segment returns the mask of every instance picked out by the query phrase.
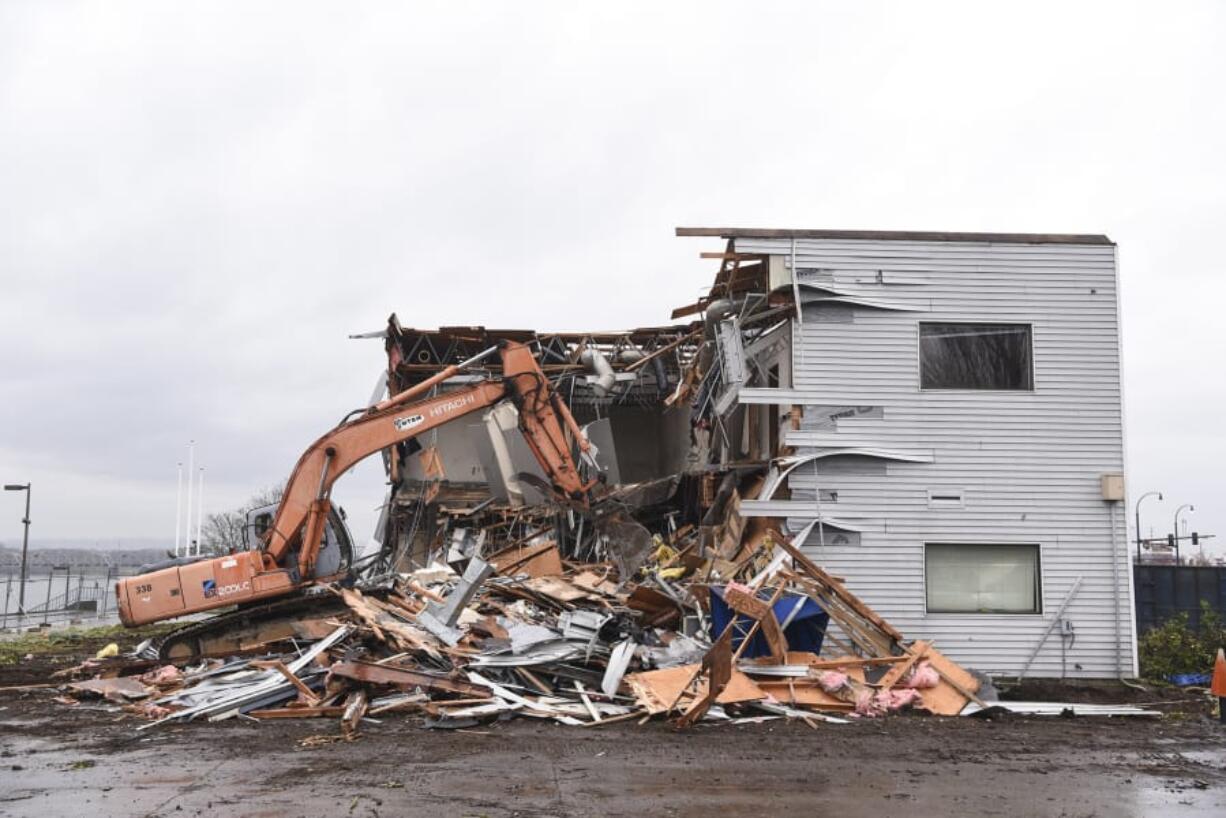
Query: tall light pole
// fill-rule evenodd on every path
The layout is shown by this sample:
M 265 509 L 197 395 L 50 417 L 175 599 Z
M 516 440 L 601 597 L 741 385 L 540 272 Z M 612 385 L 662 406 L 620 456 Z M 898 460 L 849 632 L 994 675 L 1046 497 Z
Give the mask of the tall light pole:
M 198 497 L 197 508 L 196 531 L 196 540 L 195 555 L 200 555 L 203 509 L 203 492 L 205 468 L 200 466 L 198 480 Z
M 1140 518 L 1140 506 L 1142 501 L 1148 497 L 1156 495 L 1159 501 L 1163 501 L 1163 494 L 1159 491 L 1152 491 L 1144 494 L 1136 501 L 1135 508 L 1136 533 L 1137 551 L 1137 562 L 1141 563 L 1142 554 L 1141 552 L 1142 544 Z
M 22 521 L 24 525 L 22 555 L 20 572 L 21 578 L 19 589 L 19 617 L 25 615 L 24 598 L 27 573 L 28 538 L 30 523 L 31 482 L 24 484 L 6 484 L 3 488 L 7 491 L 26 491 L 25 515 Z
M 187 489 L 186 519 L 185 532 L 185 554 L 190 555 L 192 551 L 191 539 L 193 497 L 194 461 L 194 439 L 189 441 L 188 450 Z
M 180 554 L 180 544 L 182 528 L 181 522 L 182 516 L 182 489 L 183 465 L 180 461 L 177 465 L 177 492 L 176 496 L 175 545 L 174 554 L 177 558 Z
M 1180 513 L 1186 508 L 1191 512 L 1195 510 L 1193 504 L 1184 504 L 1176 510 L 1174 518 L 1174 537 L 1175 549 L 1176 565 L 1180 565 L 1179 525 L 1178 527 Z

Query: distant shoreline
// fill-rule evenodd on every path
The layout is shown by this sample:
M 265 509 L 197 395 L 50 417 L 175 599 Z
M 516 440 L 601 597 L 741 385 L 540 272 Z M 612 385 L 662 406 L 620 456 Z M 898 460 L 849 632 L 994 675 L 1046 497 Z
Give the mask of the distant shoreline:
M 45 571 L 55 567 L 67 565 L 73 567 L 136 567 L 165 559 L 170 548 L 103 548 L 57 547 L 35 547 L 31 545 L 28 555 L 28 571 L 32 573 Z M 0 549 L 0 570 L 6 573 L 13 570 L 19 570 L 21 562 L 21 550 L 4 544 Z

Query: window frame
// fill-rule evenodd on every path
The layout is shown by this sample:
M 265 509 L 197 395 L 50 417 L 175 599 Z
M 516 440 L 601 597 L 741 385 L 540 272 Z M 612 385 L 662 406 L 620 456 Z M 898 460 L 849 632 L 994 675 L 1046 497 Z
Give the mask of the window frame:
M 993 616 L 1042 618 L 1044 614 L 1044 595 L 1045 579 L 1043 573 L 1044 561 L 1042 544 L 1034 541 L 1012 542 L 978 540 L 960 542 L 947 540 L 923 541 L 923 557 L 922 562 L 924 607 L 925 615 L 986 617 Z M 929 583 L 928 546 L 983 547 L 987 548 L 1001 546 L 1034 548 L 1035 557 L 1035 593 L 1036 609 L 1031 611 L 1006 611 L 1002 610 L 982 611 L 934 609 L 930 607 L 928 591 Z
M 982 393 L 1005 394 L 1032 394 L 1038 391 L 1035 362 L 1036 353 L 1035 338 L 1035 323 L 1030 321 L 976 320 L 940 320 L 928 318 L 915 321 L 915 339 L 917 387 L 919 392 L 942 393 L 957 393 L 978 394 Z M 980 326 L 1005 327 L 1026 327 L 1029 331 L 1029 367 L 1030 385 L 1029 389 L 1015 388 L 925 387 L 923 380 L 923 369 L 922 328 L 923 324 L 958 325 L 971 327 Z

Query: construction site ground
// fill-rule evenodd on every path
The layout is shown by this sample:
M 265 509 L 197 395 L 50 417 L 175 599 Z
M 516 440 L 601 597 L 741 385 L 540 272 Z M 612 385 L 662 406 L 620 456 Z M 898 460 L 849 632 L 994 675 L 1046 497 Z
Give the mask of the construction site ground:
M 688 816 L 781 814 L 875 816 L 882 814 L 1040 816 L 1212 815 L 1226 812 L 1226 728 L 1210 717 L 1204 699 L 1171 690 L 1036 683 L 1019 692 L 1026 698 L 1159 703 L 1164 719 L 1074 719 L 1008 716 L 989 719 L 909 716 L 811 728 L 800 722 L 699 726 L 681 733 L 662 721 L 578 729 L 524 719 L 461 730 L 426 730 L 418 717 L 391 714 L 363 727 L 358 740 L 315 743 L 338 732 L 334 720 L 168 725 L 138 732 L 141 720 L 91 704 L 60 705 L 54 687 L 0 691 L 0 816 L 52 815 L 421 816 Z M 70 653 L 40 654 L 0 668 L 0 688 L 45 683 L 50 672 L 78 661 L 99 646 L 89 639 L 74 642 Z

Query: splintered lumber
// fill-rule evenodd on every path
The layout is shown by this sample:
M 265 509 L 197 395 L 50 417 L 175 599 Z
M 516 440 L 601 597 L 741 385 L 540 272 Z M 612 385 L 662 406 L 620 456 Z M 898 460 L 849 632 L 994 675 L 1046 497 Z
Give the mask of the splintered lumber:
M 298 691 L 303 701 L 309 704 L 317 704 L 319 700 L 315 692 L 308 687 L 279 659 L 265 661 L 253 661 L 249 663 L 254 667 L 275 669 L 285 677 Z
M 330 673 L 334 676 L 372 684 L 391 686 L 407 690 L 418 688 L 473 697 L 482 697 L 486 695 L 486 689 L 461 680 L 400 666 L 384 665 L 355 660 L 338 662 L 330 667 Z
M 577 679 L 573 681 L 573 685 L 578 692 L 582 702 L 594 722 L 602 721 L 599 711 L 594 707 L 590 698 L 582 683 Z
M 980 682 L 971 674 L 935 649 L 929 647 L 924 658 L 936 670 L 942 681 L 937 687 L 920 691 L 923 704 L 926 709 L 938 715 L 958 715 L 966 705 L 968 700 L 982 707 L 983 703 L 976 695 L 980 687 Z
M 676 726 L 682 729 L 691 726 L 705 715 L 714 701 L 724 690 L 732 676 L 733 664 L 731 644 L 732 628 L 728 627 L 721 636 L 704 656 L 702 664 L 702 675 L 705 679 L 705 689 L 687 708 L 677 721 Z
M 556 576 L 564 573 L 560 555 L 556 543 L 552 541 L 547 541 L 540 544 L 520 547 L 513 546 L 489 557 L 487 561 L 493 566 L 498 574 L 505 576 L 524 574 L 534 577 Z
M 779 539 L 774 543 L 791 556 L 797 565 L 830 596 L 838 600 L 844 606 L 875 626 L 893 641 L 901 643 L 905 637 L 860 600 L 845 589 L 842 584 L 810 560 L 796 547 L 785 539 Z
M 360 689 L 350 694 L 346 701 L 341 718 L 342 733 L 348 740 L 356 736 L 358 723 L 365 715 L 368 708 L 367 695 L 365 689 Z
M 734 611 L 749 617 L 759 625 L 770 651 L 770 661 L 782 664 L 787 650 L 787 642 L 779 623 L 774 614 L 772 604 L 774 599 L 778 597 L 779 591 L 772 598 L 772 603 L 759 599 L 752 590 L 729 584 L 724 591 L 724 602 Z M 743 652 L 745 645 L 752 637 L 752 633 L 745 637 L 738 653 Z
M 915 665 L 925 654 L 930 644 L 922 641 L 918 641 L 907 648 L 903 661 L 894 664 L 877 683 L 880 690 L 885 691 L 892 689 Z
M 896 656 L 872 657 L 865 658 L 849 656 L 845 657 L 811 661 L 807 662 L 810 668 L 817 669 L 836 669 L 841 670 L 858 666 L 867 666 L 905 662 L 911 658 L 907 655 L 900 655 Z
M 329 717 L 341 716 L 344 712 L 345 708 L 341 706 L 316 706 L 314 707 L 291 707 L 272 709 L 254 710 L 247 714 L 261 720 Z
M 854 710 L 854 704 L 828 693 L 812 680 L 799 679 L 769 680 L 758 680 L 756 683 L 761 690 L 778 701 L 795 706 L 808 707 L 820 710 L 828 710 L 844 712 Z
M 528 579 L 522 584 L 527 588 L 536 593 L 561 603 L 572 603 L 580 600 L 593 598 L 593 593 L 556 576 L 541 576 Z
M 390 642 L 399 650 L 420 650 L 434 657 L 439 657 L 434 637 L 425 631 L 404 621 L 392 612 L 390 608 L 371 597 L 365 596 L 356 589 L 341 589 L 340 593 L 346 605 L 367 625 L 371 628 L 380 640 Z
M 623 679 L 630 687 L 636 698 L 645 710 L 652 715 L 667 712 L 688 688 L 701 669 L 699 663 L 626 675 Z
M 70 691 L 94 694 L 115 701 L 145 698 L 157 691 L 143 684 L 135 677 L 127 676 L 124 677 L 100 678 L 68 683 L 67 687 Z
M 763 625 L 765 617 L 754 621 L 753 625 L 743 637 L 739 646 L 732 658 L 734 664 L 739 660 L 756 633 Z M 782 594 L 786 583 L 781 583 L 776 589 L 766 604 L 767 613 L 773 611 L 773 606 Z M 786 642 L 783 642 L 783 648 L 777 652 L 781 658 L 786 651 Z M 734 625 L 734 620 L 725 628 L 725 632 L 730 631 Z M 777 629 L 778 624 L 771 612 L 769 619 L 774 622 Z M 772 654 L 777 653 L 772 645 Z M 783 636 L 780 632 L 780 641 Z

